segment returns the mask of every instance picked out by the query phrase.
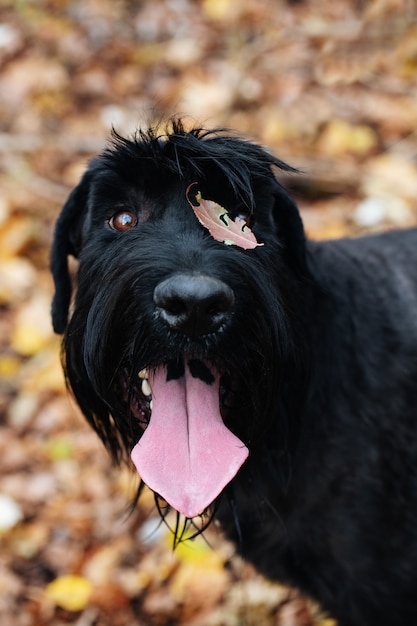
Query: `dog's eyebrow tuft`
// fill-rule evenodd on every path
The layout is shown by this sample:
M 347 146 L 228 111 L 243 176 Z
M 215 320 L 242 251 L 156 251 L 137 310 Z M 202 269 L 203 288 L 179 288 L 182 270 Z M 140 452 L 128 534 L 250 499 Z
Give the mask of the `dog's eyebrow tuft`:
M 266 149 L 257 144 L 241 138 L 226 128 L 220 128 L 209 130 L 196 126 L 187 129 L 181 118 L 171 119 L 163 128 L 159 125 L 144 129 L 139 128 L 131 138 L 124 138 L 113 128 L 109 147 L 102 153 L 102 158 L 112 166 L 116 165 L 116 155 L 120 164 L 120 156 L 124 157 L 123 162 L 127 161 L 140 166 L 145 176 L 147 165 L 155 169 L 155 163 L 159 164 L 161 171 L 168 172 L 185 181 L 197 178 L 201 180 L 221 177 L 245 207 L 252 210 L 254 206 L 253 181 L 272 180 L 277 184 L 272 168 L 278 168 L 284 171 L 297 172 L 292 167 L 277 158 Z

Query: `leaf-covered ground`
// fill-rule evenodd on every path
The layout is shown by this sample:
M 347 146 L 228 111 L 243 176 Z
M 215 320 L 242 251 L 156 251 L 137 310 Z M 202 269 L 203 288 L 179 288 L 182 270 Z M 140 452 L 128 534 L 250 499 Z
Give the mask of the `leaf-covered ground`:
M 266 145 L 305 173 L 287 181 L 298 199 L 309 235 L 316 238 L 333 237 L 417 223 L 417 8 L 414 0 L 195 0 L 0 0 L 0 519 L 0 622 L 12 626 L 145 626 L 305 626 L 334 624 L 294 591 L 266 582 L 236 557 L 214 527 L 205 537 L 172 550 L 172 539 L 165 527 L 159 527 L 151 496 L 146 493 L 131 516 L 127 510 L 137 483 L 127 470 L 114 469 L 95 435 L 90 431 L 65 392 L 59 361 L 59 339 L 53 336 L 48 315 L 52 290 L 48 259 L 53 222 L 70 189 L 77 182 L 88 158 L 103 146 L 112 124 L 122 133 L 178 112 L 206 125 L 232 127 Z

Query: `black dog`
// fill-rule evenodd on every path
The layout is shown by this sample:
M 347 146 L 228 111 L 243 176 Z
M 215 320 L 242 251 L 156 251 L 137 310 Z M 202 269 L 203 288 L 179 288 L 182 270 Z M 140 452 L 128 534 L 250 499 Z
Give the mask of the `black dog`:
M 258 146 L 221 132 L 187 131 L 178 120 L 160 137 L 156 129 L 138 133 L 131 141 L 115 135 L 111 146 L 91 163 L 79 186 L 72 192 L 57 223 L 52 255 L 52 268 L 56 286 L 53 314 L 55 331 L 63 334 L 64 365 L 68 382 L 84 414 L 117 461 L 133 459 L 143 480 L 171 506 L 191 519 L 209 507 L 243 555 L 268 577 L 294 584 L 320 601 L 345 626 L 417 625 L 417 230 L 323 243 L 307 242 L 296 206 L 274 177 L 273 168 L 291 169 Z M 76 297 L 68 324 L 71 284 L 67 266 L 68 254 L 79 258 Z

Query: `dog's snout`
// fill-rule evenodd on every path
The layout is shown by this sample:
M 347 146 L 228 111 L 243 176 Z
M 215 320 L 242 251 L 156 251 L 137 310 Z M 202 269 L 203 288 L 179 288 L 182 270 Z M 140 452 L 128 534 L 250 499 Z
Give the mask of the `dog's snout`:
M 194 338 L 215 332 L 224 324 L 229 315 L 234 302 L 234 295 L 232 289 L 221 280 L 204 275 L 197 275 L 177 274 L 159 283 L 155 289 L 153 297 L 160 319 L 173 330 L 190 336 Z

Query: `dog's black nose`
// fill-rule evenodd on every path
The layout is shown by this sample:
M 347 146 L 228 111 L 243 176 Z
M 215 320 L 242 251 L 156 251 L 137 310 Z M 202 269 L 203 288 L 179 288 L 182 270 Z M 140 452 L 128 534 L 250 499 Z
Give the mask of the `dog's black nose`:
M 153 298 L 160 318 L 172 330 L 186 334 L 193 338 L 212 333 L 219 329 L 226 320 L 234 303 L 234 295 L 232 289 L 222 281 L 205 275 L 176 274 L 158 284 L 154 291 Z

